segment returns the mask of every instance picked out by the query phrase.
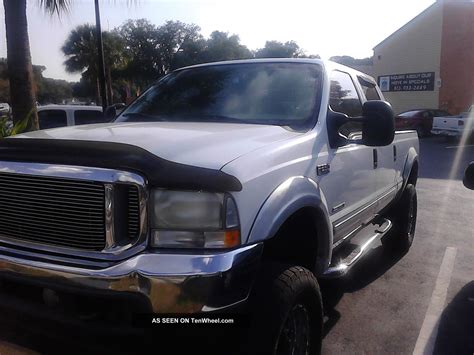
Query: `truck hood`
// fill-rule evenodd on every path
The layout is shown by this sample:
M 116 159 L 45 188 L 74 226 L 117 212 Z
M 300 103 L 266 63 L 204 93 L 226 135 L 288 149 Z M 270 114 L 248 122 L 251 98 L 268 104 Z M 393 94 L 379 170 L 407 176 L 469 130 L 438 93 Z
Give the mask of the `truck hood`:
M 12 138 L 58 139 L 69 140 L 96 141 L 119 143 L 134 145 L 146 150 L 159 157 L 173 162 L 212 169 L 219 169 L 229 162 L 243 155 L 247 154 L 268 144 L 287 139 L 300 135 L 301 133 L 293 132 L 278 126 L 225 123 L 167 122 L 157 122 L 151 123 L 136 122 L 132 123 L 100 124 L 60 128 L 26 133 Z

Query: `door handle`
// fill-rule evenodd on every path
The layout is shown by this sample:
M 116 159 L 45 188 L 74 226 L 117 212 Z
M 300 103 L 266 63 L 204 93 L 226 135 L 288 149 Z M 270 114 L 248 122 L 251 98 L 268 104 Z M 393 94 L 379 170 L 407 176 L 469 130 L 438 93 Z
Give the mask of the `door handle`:
M 378 154 L 376 149 L 373 149 L 373 167 L 375 170 L 378 166 Z

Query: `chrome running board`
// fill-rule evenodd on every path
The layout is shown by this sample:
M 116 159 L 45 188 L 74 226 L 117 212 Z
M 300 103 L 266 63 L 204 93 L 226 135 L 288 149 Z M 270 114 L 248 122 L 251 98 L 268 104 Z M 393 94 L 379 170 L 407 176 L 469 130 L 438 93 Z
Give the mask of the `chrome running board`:
M 341 248 L 343 249 L 340 253 L 339 251 L 333 256 L 331 264 L 327 270 L 322 275 L 323 278 L 337 278 L 345 276 L 349 272 L 350 268 L 356 264 L 372 247 L 379 240 L 391 230 L 392 226 L 392 222 L 387 219 L 382 219 L 380 222 L 368 225 L 360 231 L 357 234 L 350 242 L 354 249 L 350 251 L 348 255 L 341 256 L 344 252 L 344 247 Z

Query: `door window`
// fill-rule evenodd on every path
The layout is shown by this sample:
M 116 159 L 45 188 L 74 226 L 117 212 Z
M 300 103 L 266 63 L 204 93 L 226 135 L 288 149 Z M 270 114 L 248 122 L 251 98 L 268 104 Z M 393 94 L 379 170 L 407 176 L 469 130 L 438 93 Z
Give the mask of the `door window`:
M 364 79 L 359 77 L 359 82 L 361 86 L 365 97 L 367 101 L 376 100 L 381 100 L 381 98 L 376 88 L 376 85 Z
M 96 123 L 105 123 L 109 121 L 105 118 L 105 117 L 101 111 L 89 110 L 78 110 L 74 112 L 75 125 L 93 124 Z
M 330 99 L 329 103 L 332 110 L 338 112 L 343 113 L 350 117 L 362 116 L 362 105 L 354 84 L 349 74 L 338 71 L 334 71 L 331 76 L 330 95 Z
M 67 113 L 63 110 L 43 110 L 38 112 L 39 126 L 40 129 L 47 129 L 54 128 L 63 127 L 67 126 Z
M 331 76 L 330 97 L 329 103 L 330 107 L 333 111 L 343 113 L 350 117 L 355 117 L 362 116 L 362 105 L 354 84 L 349 74 L 338 71 L 334 71 Z M 349 139 L 360 139 L 362 134 L 362 125 L 360 122 L 350 121 L 340 127 L 339 132 L 341 135 Z

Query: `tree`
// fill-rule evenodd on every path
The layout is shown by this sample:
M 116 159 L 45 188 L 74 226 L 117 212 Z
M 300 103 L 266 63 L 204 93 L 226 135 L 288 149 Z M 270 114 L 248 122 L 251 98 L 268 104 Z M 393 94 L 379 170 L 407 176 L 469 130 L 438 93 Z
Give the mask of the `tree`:
M 9 69 L 10 97 L 14 122 L 22 122 L 28 117 L 31 119 L 27 129 L 38 129 L 38 119 L 36 109 L 36 99 L 33 84 L 33 72 L 31 59 L 26 11 L 26 0 L 3 0 L 5 15 L 8 65 Z M 67 8 L 69 0 L 39 0 L 44 9 L 52 13 L 61 11 Z
M 330 60 L 338 63 L 344 65 L 351 67 L 354 66 L 369 65 L 367 66 L 373 65 L 373 58 L 370 57 L 359 59 L 354 58 L 350 56 L 342 55 L 344 56 L 334 56 L 330 58 Z
M 72 84 L 64 80 L 61 80 L 49 78 L 43 78 L 38 84 L 38 102 L 42 104 L 60 104 L 64 101 L 72 98 Z
M 92 102 L 91 101 L 91 100 L 95 100 L 95 94 L 97 86 L 92 84 L 91 83 L 91 82 L 83 77 L 82 77 L 79 82 L 73 83 L 72 86 L 72 96 L 75 98 L 79 99 L 81 101 L 85 101 L 88 103 Z
M 126 66 L 117 73 L 119 77 L 127 81 L 132 85 L 134 84 L 143 88 L 149 85 L 167 73 L 175 67 L 176 59 L 177 54 L 182 52 L 203 39 L 200 33 L 200 29 L 197 25 L 184 23 L 179 21 L 168 21 L 161 26 L 155 26 L 145 19 L 140 19 L 136 20 L 129 20 L 119 27 L 115 32 L 119 34 L 125 43 L 124 47 L 129 54 L 129 60 Z M 181 61 L 189 62 L 189 58 L 184 59 L 182 56 Z
M 10 102 L 10 95 L 9 84 L 7 67 L 7 63 L 6 59 L 0 58 L 0 103 L 9 102 Z
M 156 29 L 156 37 L 160 58 L 160 64 L 161 66 L 160 71 L 162 74 L 170 71 L 173 65 L 173 61 L 177 53 L 181 51 L 183 44 L 187 45 L 191 43 L 197 43 L 202 40 L 202 36 L 200 33 L 200 27 L 194 24 L 186 24 L 179 21 L 168 21 L 164 24 Z
M 132 80 L 136 83 L 143 86 L 147 86 L 163 75 L 160 53 L 158 43 L 157 27 L 145 19 L 140 19 L 136 20 L 129 20 L 122 25 L 116 31 L 125 41 L 125 48 L 131 58 L 127 65 L 120 73 L 121 77 L 128 80 Z
M 73 73 L 79 73 L 95 87 L 95 99 L 97 104 L 100 100 L 98 77 L 98 52 L 95 27 L 89 24 L 79 26 L 72 30 L 67 39 L 62 47 L 63 52 L 67 58 L 64 63 L 67 71 Z M 127 62 L 127 52 L 122 49 L 125 47 L 125 42 L 117 33 L 107 32 L 103 32 L 104 61 L 107 69 L 109 97 L 112 97 L 112 72 L 125 66 Z
M 188 39 L 184 40 L 179 49 L 173 57 L 171 65 L 171 70 L 183 67 L 201 63 L 204 61 L 203 54 L 206 49 L 206 45 L 207 41 L 201 36 L 197 38 L 193 39 Z
M 28 129 L 38 129 L 38 119 L 36 109 L 36 99 L 33 84 L 33 74 L 28 33 L 26 10 L 26 0 L 3 0 L 5 13 L 6 34 L 7 44 L 7 58 L 9 70 L 10 97 L 14 122 L 19 122 L 31 117 Z M 67 5 L 67 0 L 41 0 L 41 4 L 50 11 L 59 10 Z
M 114 32 L 103 32 L 104 61 L 106 70 L 107 82 L 107 86 L 108 96 L 111 104 L 114 100 L 114 95 L 113 84 L 114 74 L 126 67 L 130 59 L 128 52 L 124 50 L 126 44 L 124 40 L 118 33 Z
M 240 44 L 240 39 L 238 35 L 229 35 L 227 32 L 215 31 L 211 33 L 210 38 L 206 42 L 206 46 L 201 56 L 201 62 L 210 62 L 226 60 L 245 59 L 252 58 L 253 56 L 251 51 L 244 45 Z
M 95 88 L 95 99 L 97 104 L 99 102 L 98 71 L 97 67 L 98 55 L 95 34 L 95 28 L 91 25 L 87 24 L 85 25 L 81 25 L 72 30 L 61 49 L 67 58 L 64 64 L 67 72 L 74 73 L 82 73 L 83 77 L 90 81 Z
M 300 48 L 298 44 L 294 41 L 288 41 L 284 43 L 276 41 L 267 41 L 264 47 L 259 49 L 255 53 L 255 57 L 258 58 L 318 58 L 319 60 L 320 56 L 318 55 L 306 55 L 303 49 Z
M 59 80 L 43 77 L 43 73 L 46 68 L 45 66 L 37 65 L 32 65 L 33 75 L 34 78 L 33 87 L 36 93 L 37 99 L 40 104 L 61 103 L 65 100 L 72 98 L 72 84 L 64 80 Z M 10 102 L 9 91 L 10 91 L 8 79 L 8 73 L 7 60 L 3 58 L 0 58 L 0 102 Z
M 28 129 L 36 129 L 39 127 L 36 109 L 36 99 L 33 84 L 33 74 L 28 33 L 28 28 L 26 12 L 26 4 L 27 0 L 3 0 L 4 6 L 6 30 L 8 64 L 10 69 L 9 71 L 10 93 L 14 121 L 23 122 L 27 116 L 31 119 Z M 59 15 L 63 11 L 67 10 L 72 0 L 37 0 L 44 9 L 51 14 L 57 13 Z

